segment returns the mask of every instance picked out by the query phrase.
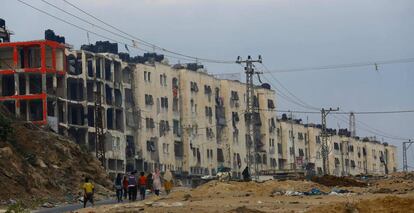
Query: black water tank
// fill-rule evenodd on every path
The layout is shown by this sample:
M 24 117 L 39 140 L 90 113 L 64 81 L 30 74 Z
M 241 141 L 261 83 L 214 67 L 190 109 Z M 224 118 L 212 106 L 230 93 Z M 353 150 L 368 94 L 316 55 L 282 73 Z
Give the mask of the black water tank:
M 260 86 L 263 88 L 270 90 L 271 88 L 270 84 L 266 83 L 264 83 Z
M 0 18 L 0 28 L 5 28 L 5 20 Z

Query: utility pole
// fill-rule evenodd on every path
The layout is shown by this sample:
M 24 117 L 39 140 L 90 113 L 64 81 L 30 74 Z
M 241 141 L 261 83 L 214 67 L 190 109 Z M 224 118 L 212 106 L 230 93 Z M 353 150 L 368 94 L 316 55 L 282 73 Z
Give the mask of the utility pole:
M 290 135 L 292 143 L 293 155 L 293 160 L 294 158 L 293 165 L 293 169 L 296 173 L 296 161 L 295 146 L 295 138 L 293 128 L 293 115 L 291 111 L 290 113 L 290 117 L 291 129 L 291 133 Z
M 331 109 L 333 108 L 326 109 L 322 108 L 321 110 L 322 126 L 322 130 L 321 134 L 322 140 L 322 148 L 323 166 L 323 173 L 326 174 L 324 175 L 329 174 L 329 150 L 328 146 L 327 141 L 329 135 L 326 130 L 326 118 L 328 114 L 332 111 L 339 111 L 339 107 L 336 109 Z
M 95 150 L 97 159 L 100 160 L 103 167 L 106 168 L 105 151 L 104 135 L 103 130 L 103 124 L 102 105 L 102 101 L 101 88 L 98 88 L 98 85 L 96 79 L 96 73 L 94 78 L 96 87 L 95 98 L 94 108 L 95 114 Z
M 404 172 L 408 172 L 407 154 L 407 151 L 410 146 L 414 143 L 414 141 L 409 140 L 408 142 L 403 142 L 403 170 Z
M 349 130 L 351 134 L 351 137 L 355 137 L 356 135 L 356 131 L 355 116 L 354 112 L 351 112 L 349 118 Z
M 253 63 L 262 63 L 262 59 L 260 55 L 259 55 L 257 60 L 253 60 L 250 55 L 247 60 L 243 60 L 239 55 L 236 62 L 236 63 L 241 64 L 246 64 L 245 68 L 246 80 L 246 112 L 248 124 L 247 131 L 248 138 L 247 149 L 247 165 L 251 171 L 252 157 L 251 159 L 252 153 L 252 143 L 254 143 L 254 152 L 255 174 L 257 180 L 258 176 L 257 153 L 258 155 L 256 140 L 254 139 L 253 124 L 253 119 L 254 119 L 253 115 L 255 111 L 254 106 L 254 93 L 253 74 L 260 74 L 254 71 L 253 67 Z

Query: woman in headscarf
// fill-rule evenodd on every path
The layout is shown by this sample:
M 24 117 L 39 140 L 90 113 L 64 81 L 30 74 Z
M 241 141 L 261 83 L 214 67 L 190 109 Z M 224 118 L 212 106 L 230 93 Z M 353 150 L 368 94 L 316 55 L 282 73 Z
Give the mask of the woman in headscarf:
M 167 196 L 170 192 L 172 188 L 173 184 L 173 179 L 172 174 L 170 170 L 167 170 L 164 175 L 163 180 L 164 178 L 164 187 L 167 194 Z
M 154 173 L 152 174 L 153 182 L 153 188 L 156 195 L 159 196 L 159 194 L 161 187 L 161 177 L 159 169 L 156 169 Z

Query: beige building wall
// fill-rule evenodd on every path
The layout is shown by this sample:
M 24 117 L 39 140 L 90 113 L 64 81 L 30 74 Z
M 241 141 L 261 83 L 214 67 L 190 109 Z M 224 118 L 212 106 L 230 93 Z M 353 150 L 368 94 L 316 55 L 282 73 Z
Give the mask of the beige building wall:
M 193 175 L 202 175 L 215 174 L 218 164 L 224 164 L 225 149 L 219 152 L 216 138 L 215 101 L 215 88 L 220 86 L 219 81 L 212 76 L 202 72 L 197 72 L 185 69 L 179 70 L 180 76 L 181 115 L 183 130 L 183 143 L 185 156 L 183 162 L 184 171 L 186 171 Z
M 260 116 L 260 129 L 260 137 L 256 139 L 258 142 L 258 147 L 259 155 L 256 160 L 258 160 L 259 167 L 259 171 L 265 171 L 276 170 L 277 166 L 277 162 L 278 156 L 276 151 L 277 143 L 277 133 L 276 135 L 277 118 L 275 108 L 276 110 L 276 100 L 275 91 L 271 90 L 261 87 L 256 87 L 255 92 L 258 99 L 259 104 L 258 109 Z
M 247 165 L 247 156 L 246 133 L 246 122 L 245 118 L 246 104 L 245 92 L 246 88 L 245 84 L 237 81 L 227 80 L 221 80 L 220 98 L 223 102 L 226 122 L 226 125 L 221 127 L 221 132 L 218 132 L 219 145 L 230 154 L 225 159 L 230 162 L 226 166 L 232 168 L 233 176 L 240 177 L 243 170 Z
M 133 86 L 134 101 L 139 113 L 140 118 L 140 129 L 136 133 L 136 142 L 139 159 L 137 167 L 139 170 L 154 171 L 155 167 L 165 171 L 167 169 L 174 170 L 182 168 L 181 164 L 177 165 L 174 151 L 175 141 L 181 141 L 176 139 L 180 133 L 173 132 L 174 124 L 174 120 L 179 120 L 179 116 L 177 112 L 173 112 L 173 100 L 174 94 L 173 83 L 173 79 L 178 79 L 178 72 L 174 70 L 168 65 L 156 62 L 153 64 L 136 64 L 134 72 L 134 88 Z

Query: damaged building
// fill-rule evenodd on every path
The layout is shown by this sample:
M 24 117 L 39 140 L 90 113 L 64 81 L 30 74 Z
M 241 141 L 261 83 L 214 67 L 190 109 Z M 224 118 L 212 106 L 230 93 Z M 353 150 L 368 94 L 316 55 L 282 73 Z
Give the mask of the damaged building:
M 110 174 L 134 171 L 152 171 L 156 168 L 173 171 L 177 177 L 186 178 L 215 175 L 219 167 L 230 167 L 234 177 L 240 177 L 243 170 L 247 165 L 248 144 L 255 144 L 258 152 L 251 155 L 251 162 L 256 162 L 260 171 L 264 174 L 274 174 L 279 171 L 305 170 L 306 165 L 313 164 L 315 172 L 319 173 L 322 163 L 320 155 L 320 128 L 316 125 L 306 125 L 286 117 L 276 118 L 276 94 L 267 83 L 255 87 L 254 104 L 256 111 L 253 115 L 254 134 L 251 139 L 246 132 L 249 116 L 245 115 L 246 101 L 246 85 L 238 81 L 219 79 L 207 73 L 201 64 L 180 64 L 171 66 L 163 55 L 152 53 L 132 57 L 125 53 L 118 53 L 118 45 L 105 41 L 82 46 L 81 50 L 76 50 L 65 44 L 65 37 L 57 36 L 51 31 L 46 31 L 45 40 L 22 42 L 0 42 L 0 102 L 11 112 L 21 119 L 41 125 L 47 125 L 56 132 L 70 137 L 84 149 L 95 155 L 98 149 L 97 142 L 99 138 L 103 139 L 105 154 L 104 166 Z M 342 131 L 335 134 L 329 141 L 333 150 L 329 157 L 331 174 L 340 175 L 367 173 L 380 174 L 396 168 L 396 147 L 349 137 Z

